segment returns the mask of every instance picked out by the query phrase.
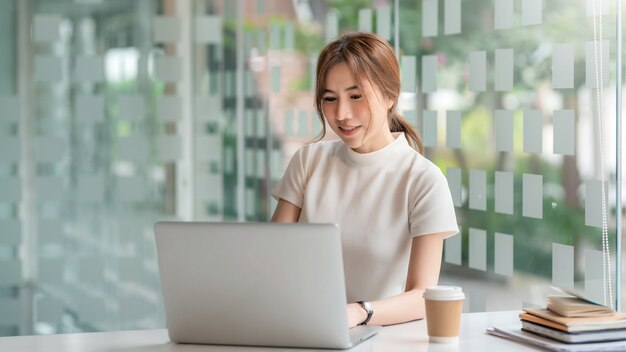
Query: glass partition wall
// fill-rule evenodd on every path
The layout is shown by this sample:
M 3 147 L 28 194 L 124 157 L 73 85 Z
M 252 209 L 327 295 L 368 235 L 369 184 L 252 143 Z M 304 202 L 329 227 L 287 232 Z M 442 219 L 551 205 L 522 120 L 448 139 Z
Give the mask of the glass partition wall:
M 403 77 L 418 77 L 405 86 L 406 116 L 416 116 L 427 148 L 427 156 L 446 172 L 461 227 L 461 234 L 446 241 L 443 280 L 460 284 L 469 291 L 468 311 L 500 310 L 544 303 L 550 285 L 572 287 L 603 303 L 615 300 L 614 266 L 608 260 L 615 261 L 616 153 L 616 11 L 614 2 L 528 0 L 524 1 L 502 0 L 492 1 L 424 0 L 414 2 L 400 1 L 400 61 L 403 66 Z M 605 280 L 612 283 L 611 288 L 603 289 Z M 603 224 L 606 250 L 603 255 Z
M 614 302 L 620 292 L 616 280 L 617 170 L 617 89 L 622 83 L 615 69 L 621 47 L 616 31 L 619 12 L 614 1 L 481 0 L 388 0 L 384 1 L 192 0 L 0 0 L 0 254 L 0 335 L 37 334 L 164 327 L 164 319 L 151 225 L 161 219 L 212 221 L 268 221 L 276 204 L 269 194 L 295 151 L 319 135 L 322 126 L 313 105 L 316 57 L 325 43 L 343 32 L 358 30 L 379 33 L 395 48 L 402 72 L 402 92 L 398 108 L 425 138 L 426 154 L 447 176 L 462 234 L 446 240 L 441 282 L 460 285 L 469 293 L 465 311 L 509 310 L 543 304 L 550 285 L 572 286 L 601 301 Z

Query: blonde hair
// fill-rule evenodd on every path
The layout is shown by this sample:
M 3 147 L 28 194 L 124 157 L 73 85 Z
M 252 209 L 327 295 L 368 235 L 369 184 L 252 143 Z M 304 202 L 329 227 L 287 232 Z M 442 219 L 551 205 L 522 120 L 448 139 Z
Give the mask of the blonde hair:
M 327 72 L 336 65 L 343 63 L 347 65 L 357 81 L 358 86 L 362 87 L 364 78 L 380 90 L 384 97 L 393 100 L 393 105 L 388 111 L 387 116 L 391 132 L 404 132 L 408 142 L 415 149 L 423 155 L 424 151 L 422 139 L 419 133 L 395 110 L 400 92 L 400 84 L 399 66 L 392 48 L 385 40 L 375 34 L 362 32 L 354 32 L 345 34 L 326 45 L 320 54 L 317 62 L 315 102 L 318 115 L 321 120 L 323 130 L 316 140 L 322 139 L 326 135 L 326 130 L 322 105 L 322 100 L 325 90 Z

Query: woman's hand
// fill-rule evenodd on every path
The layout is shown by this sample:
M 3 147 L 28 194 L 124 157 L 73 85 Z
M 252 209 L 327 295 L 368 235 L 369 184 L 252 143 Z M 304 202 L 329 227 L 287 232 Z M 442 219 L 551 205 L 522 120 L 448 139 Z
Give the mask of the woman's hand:
M 347 305 L 348 327 L 351 328 L 356 326 L 363 322 L 367 317 L 367 312 L 357 303 L 352 303 Z

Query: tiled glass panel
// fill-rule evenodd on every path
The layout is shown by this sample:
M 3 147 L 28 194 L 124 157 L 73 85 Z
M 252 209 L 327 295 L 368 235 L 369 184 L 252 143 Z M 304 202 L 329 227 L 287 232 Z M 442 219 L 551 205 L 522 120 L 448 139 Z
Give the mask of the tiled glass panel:
M 437 147 L 438 142 L 438 134 L 437 111 L 423 111 L 423 122 L 422 135 L 425 148 L 426 147 Z
M 514 174 L 511 172 L 506 172 L 496 171 L 495 174 L 494 197 L 495 197 L 495 212 L 500 213 L 513 215 L 514 211 Z
M 460 285 L 468 289 L 469 309 L 501 310 L 505 308 L 518 309 L 523 305 L 545 304 L 545 291 L 551 284 L 575 287 L 580 292 L 585 292 L 584 255 L 586 250 L 601 251 L 602 245 L 603 208 L 606 214 L 609 253 L 615 261 L 616 208 L 616 113 L 615 109 L 617 78 L 615 71 L 617 43 L 617 18 L 622 16 L 612 2 L 591 0 L 568 5 L 566 14 L 563 4 L 541 0 L 501 0 L 478 3 L 421 0 L 416 5 L 399 2 L 399 32 L 411 34 L 400 38 L 401 56 L 414 56 L 423 65 L 418 77 L 417 111 L 428 158 L 445 171 L 460 226 L 466 229 L 483 229 L 486 233 L 486 273 L 471 271 L 476 277 L 468 278 L 468 269 L 482 268 L 482 256 L 476 256 L 479 237 L 471 235 L 462 242 L 462 265 L 458 265 L 454 242 L 447 238 L 441 281 Z M 431 117 L 434 112 L 462 111 L 461 149 L 449 144 L 449 126 L 441 126 L 445 131 L 432 128 L 444 120 Z M 452 35 L 448 21 L 457 14 L 457 2 L 461 20 L 458 33 Z M 424 63 L 436 56 L 436 70 L 425 70 Z M 515 237 L 514 246 L 503 245 L 504 233 Z M 428 88 L 430 72 L 436 72 L 436 88 Z M 432 134 L 447 138 L 445 144 L 437 143 Z M 603 179 L 606 184 L 604 204 L 602 199 Z M 498 299 L 499 292 L 506 292 L 507 299 Z M 497 275 L 490 275 L 492 262 Z M 614 273 L 618 270 L 613 264 L 609 269 Z
M 379 5 L 376 9 L 376 34 L 387 40 L 391 40 L 391 11 L 390 6 L 386 4 L 387 5 Z
M 451 237 L 445 240 L 445 254 L 444 258 L 445 262 L 457 265 L 462 265 L 462 237 L 459 233 L 459 235 Z
M 475 269 L 485 271 L 487 267 L 487 238 L 485 230 L 470 228 L 469 231 L 469 267 Z
M 470 90 L 478 92 L 485 91 L 486 87 L 486 51 L 476 51 L 469 54 L 469 73 L 470 77 L 469 86 Z
M 513 27 L 514 9 L 514 0 L 497 0 L 493 2 L 495 7 L 494 14 L 494 25 L 495 29 L 507 29 Z
M 438 30 L 438 0 L 423 0 L 422 5 L 422 37 L 432 37 L 437 36 Z
M 362 8 L 364 9 L 359 9 L 359 31 L 367 32 L 371 32 L 372 30 L 372 18 L 373 14 L 372 9 L 368 8 Z
M 494 265 L 494 269 L 495 273 L 506 276 L 513 276 L 514 268 L 513 270 L 514 256 L 514 243 L 513 236 L 495 232 Z
M 153 19 L 153 28 L 154 26 L 153 38 L 155 42 L 164 42 L 173 43 L 180 40 L 182 23 L 179 19 L 173 16 L 155 16 Z
M 437 79 L 437 57 L 433 55 L 422 56 L 422 93 L 430 93 L 436 91 L 438 86 Z
M 542 23 L 543 7 L 543 0 L 526 0 L 522 2 L 522 7 L 521 11 L 522 21 L 522 25 L 526 26 L 533 25 L 538 25 Z
M 462 182 L 461 175 L 462 171 L 458 168 L 447 168 L 446 175 L 447 181 L 449 186 L 453 201 L 454 205 L 458 207 L 462 206 Z
M 461 28 L 462 4 L 461 0 L 444 0 L 444 34 L 449 35 L 453 34 L 457 34 L 461 32 Z
M 570 43 L 558 43 L 553 45 L 552 66 L 552 84 L 555 89 L 559 89 L 574 88 L 574 44 Z

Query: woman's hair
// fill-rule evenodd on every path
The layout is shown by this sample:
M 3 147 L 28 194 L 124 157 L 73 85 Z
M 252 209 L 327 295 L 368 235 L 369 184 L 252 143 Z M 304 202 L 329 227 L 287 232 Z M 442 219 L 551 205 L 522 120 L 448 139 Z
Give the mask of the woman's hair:
M 330 69 L 338 64 L 345 63 L 357 81 L 357 85 L 362 89 L 364 79 L 380 90 L 384 97 L 393 100 L 393 105 L 388 111 L 387 116 L 391 132 L 404 132 L 409 144 L 423 155 L 424 151 L 422 139 L 418 132 L 395 110 L 400 92 L 400 84 L 399 66 L 392 48 L 385 40 L 375 34 L 362 32 L 346 33 L 326 46 L 319 55 L 317 64 L 315 101 L 318 115 L 322 121 L 323 130 L 317 140 L 321 139 L 326 135 L 326 130 L 322 105 L 322 101 L 326 86 L 326 77 Z

